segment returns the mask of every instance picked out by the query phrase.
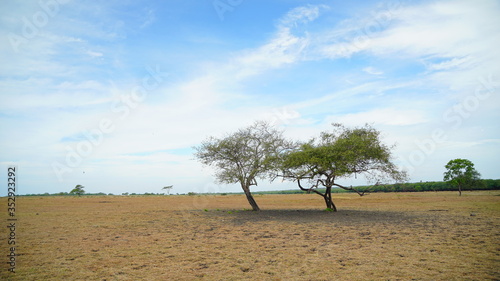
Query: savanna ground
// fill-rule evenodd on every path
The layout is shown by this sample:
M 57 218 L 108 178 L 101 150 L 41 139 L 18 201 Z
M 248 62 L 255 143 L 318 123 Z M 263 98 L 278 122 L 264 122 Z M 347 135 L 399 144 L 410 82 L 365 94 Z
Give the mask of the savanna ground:
M 244 195 L 211 196 L 151 196 L 137 197 L 113 196 L 91 197 L 17 197 L 17 214 L 18 220 L 16 274 L 8 273 L 6 262 L 2 261 L 0 279 L 17 280 L 456 280 L 500 280 L 500 191 L 482 191 L 478 192 L 465 192 L 460 198 L 457 192 L 395 193 L 376 193 L 361 197 L 355 194 L 334 194 L 334 201 L 339 209 L 337 213 L 324 211 L 322 198 L 314 194 L 276 195 L 254 196 L 263 211 L 257 212 L 242 210 L 249 207 Z M 7 261 L 7 227 L 1 227 L 3 260 Z M 0 198 L 0 204 L 6 209 L 0 213 L 1 220 L 7 225 L 7 198 Z

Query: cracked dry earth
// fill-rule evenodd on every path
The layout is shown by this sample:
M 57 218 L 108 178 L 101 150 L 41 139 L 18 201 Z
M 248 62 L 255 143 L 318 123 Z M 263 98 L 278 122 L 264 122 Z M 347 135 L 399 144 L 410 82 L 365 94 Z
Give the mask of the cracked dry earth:
M 500 280 L 500 191 L 482 192 L 466 192 L 460 197 L 455 192 L 423 193 L 378 193 L 360 197 L 354 194 L 336 194 L 334 200 L 339 210 L 335 213 L 323 211 L 323 200 L 315 194 L 267 195 L 254 197 L 264 211 L 256 212 L 242 210 L 249 206 L 243 195 L 212 196 L 74 197 L 19 197 L 18 262 L 15 274 L 8 274 L 3 262 L 0 279 L 19 280 L 294 280 Z M 5 240 L 1 250 L 7 252 Z

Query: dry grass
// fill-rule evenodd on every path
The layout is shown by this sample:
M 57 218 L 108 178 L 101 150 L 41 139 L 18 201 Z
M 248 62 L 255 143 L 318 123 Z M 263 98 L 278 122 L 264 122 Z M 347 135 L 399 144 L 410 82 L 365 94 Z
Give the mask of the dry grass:
M 336 213 L 325 212 L 322 199 L 314 194 L 256 196 L 262 212 L 243 211 L 250 206 L 241 195 L 216 196 L 122 197 L 18 197 L 18 255 L 17 273 L 9 274 L 2 260 L 0 279 L 27 280 L 291 280 L 500 280 L 500 192 L 465 192 L 461 198 L 454 192 L 372 194 L 362 197 L 352 194 L 335 194 L 335 202 L 340 211 Z M 5 238 L 1 250 L 7 254 L 7 244 Z M 6 211 L 1 211 L 0 218 L 6 222 Z M 6 198 L 1 198 L 0 205 L 7 206 Z M 7 236 L 4 226 L 0 235 Z

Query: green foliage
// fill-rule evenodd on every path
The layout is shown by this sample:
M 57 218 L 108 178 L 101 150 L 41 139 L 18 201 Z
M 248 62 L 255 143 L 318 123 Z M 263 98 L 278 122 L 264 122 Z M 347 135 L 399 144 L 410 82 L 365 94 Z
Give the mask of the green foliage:
M 281 132 L 273 128 L 268 124 L 264 122 L 256 122 L 254 125 L 240 130 L 222 139 L 211 137 L 200 146 L 195 148 L 197 152 L 195 154 L 202 164 L 206 165 L 213 166 L 217 169 L 216 178 L 219 183 L 240 183 L 247 186 L 256 185 L 256 178 L 264 178 L 275 175 L 268 172 L 275 171 L 282 151 L 291 148 L 291 144 L 284 139 Z
M 279 167 L 281 156 L 284 151 L 293 147 L 293 143 L 286 141 L 283 137 L 281 132 L 275 129 L 266 122 L 256 122 L 252 126 L 242 129 L 223 138 L 219 139 L 212 137 L 202 143 L 200 147 L 195 147 L 196 151 L 195 155 L 202 164 L 215 167 L 216 171 L 215 177 L 219 183 L 239 183 L 245 193 L 250 204 L 254 210 L 259 210 L 257 205 L 250 192 L 250 187 L 257 184 L 257 178 L 274 178 Z
M 84 188 L 84 186 L 80 185 L 76 185 L 75 188 L 70 191 L 70 194 L 75 194 L 79 196 L 80 196 L 85 193 Z
M 304 178 L 316 180 L 321 179 L 337 179 L 351 176 L 357 174 L 365 174 L 368 178 L 378 180 L 389 178 L 393 179 L 397 181 L 402 181 L 406 179 L 406 174 L 398 170 L 396 166 L 391 162 L 391 148 L 381 143 L 380 136 L 380 132 L 366 124 L 364 127 L 352 128 L 347 128 L 339 124 L 334 124 L 334 128 L 333 132 L 322 132 L 318 140 L 314 139 L 307 143 L 302 145 L 299 150 L 294 151 L 287 156 L 283 166 L 285 170 L 296 178 Z
M 462 188 L 464 188 L 472 186 L 477 185 L 480 178 L 480 174 L 475 170 L 474 165 L 470 160 L 464 159 L 455 159 L 448 162 L 445 167 L 447 170 L 444 174 L 444 181 L 446 181 L 453 186 L 457 187 L 461 195 Z
M 482 185 L 485 191 L 486 190 L 496 190 L 500 189 L 500 179 L 495 180 L 491 179 L 485 179 L 487 180 L 482 180 Z
M 307 143 L 302 144 L 300 148 L 289 153 L 285 157 L 283 163 L 284 176 L 296 180 L 300 189 L 309 192 L 314 192 L 324 197 L 327 208 L 336 209 L 331 199 L 332 187 L 338 187 L 347 190 L 356 190 L 351 187 L 347 187 L 338 183 L 338 179 L 363 174 L 367 179 L 378 183 L 390 179 L 397 181 L 405 181 L 407 177 L 406 173 L 399 171 L 392 162 L 391 153 L 392 148 L 382 143 L 380 139 L 380 132 L 368 125 L 362 127 L 348 128 L 338 124 L 333 124 L 334 128 L 332 132 L 322 132 L 318 139 L 313 139 Z M 302 187 L 301 180 L 307 180 L 310 187 Z M 325 192 L 319 191 L 318 187 L 325 187 Z M 362 196 L 362 192 L 357 192 Z
M 359 191 L 374 192 L 421 192 L 436 191 L 434 192 L 443 191 L 455 191 L 458 189 L 456 187 L 447 182 L 439 181 L 433 181 L 429 182 L 407 183 L 385 184 L 387 185 L 366 186 L 360 186 L 355 189 Z M 481 180 L 477 181 L 475 185 L 472 185 L 465 188 L 467 190 L 500 190 L 500 179 L 494 180 L 488 179 L 486 180 Z

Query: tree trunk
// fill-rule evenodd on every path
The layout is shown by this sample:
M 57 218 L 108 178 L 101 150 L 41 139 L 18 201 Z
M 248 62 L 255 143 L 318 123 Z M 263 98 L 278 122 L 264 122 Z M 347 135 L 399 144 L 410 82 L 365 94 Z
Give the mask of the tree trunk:
M 332 210 L 336 212 L 337 210 L 336 206 L 335 205 L 332 200 L 331 195 L 331 185 L 330 187 L 326 187 L 325 193 L 324 194 L 312 188 L 308 189 L 303 187 L 302 186 L 300 183 L 300 179 L 297 180 L 299 188 L 304 191 L 311 192 L 311 191 L 323 197 L 325 201 L 327 208 Z
M 250 188 L 247 186 L 242 185 L 242 188 L 244 191 L 247 199 L 252 208 L 253 211 L 260 211 L 260 209 L 257 204 L 252 195 L 250 191 Z
M 337 210 L 337 209 L 335 205 L 332 200 L 331 193 L 331 187 L 326 187 L 325 193 L 323 197 L 324 197 L 327 208 L 333 210 L 335 213 Z
M 462 186 L 458 185 L 459 195 L 460 197 L 462 194 L 462 192 L 461 187 Z

